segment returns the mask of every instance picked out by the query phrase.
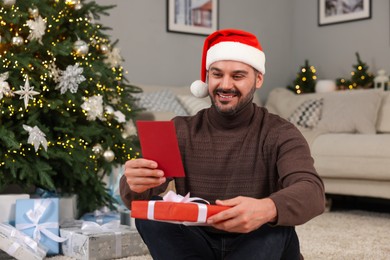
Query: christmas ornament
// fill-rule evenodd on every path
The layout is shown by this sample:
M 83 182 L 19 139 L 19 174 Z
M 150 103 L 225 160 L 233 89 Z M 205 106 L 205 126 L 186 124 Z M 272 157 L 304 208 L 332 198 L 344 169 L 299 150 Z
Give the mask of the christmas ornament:
M 74 7 L 75 10 L 79 10 L 83 7 L 81 3 L 79 1 Z
M 3 1 L 3 6 L 8 7 L 9 7 L 13 6 L 16 2 L 16 0 L 3 0 L 2 3 Z
M 79 56 L 86 56 L 84 55 L 88 54 L 89 49 L 88 45 L 85 41 L 81 40 L 77 40 L 73 45 L 73 49 L 76 55 Z
M 112 106 L 105 106 L 105 109 L 106 113 L 110 115 L 114 113 L 114 110 Z
M 107 45 L 103 44 L 102 43 L 99 47 L 100 52 L 104 54 L 107 54 L 109 51 L 109 47 Z
M 41 94 L 38 92 L 33 90 L 34 88 L 35 87 L 30 87 L 29 80 L 27 76 L 26 79 L 24 87 L 22 86 L 20 86 L 20 88 L 21 90 L 16 91 L 13 93 L 20 95 L 20 99 L 24 99 L 25 110 L 26 109 L 28 105 L 29 99 L 33 99 L 33 96 L 36 95 Z
M 105 120 L 103 116 L 103 97 L 99 95 L 97 96 L 93 96 L 89 98 L 84 98 L 85 102 L 81 105 L 81 108 L 86 111 L 87 115 L 87 120 L 92 121 L 96 120 L 96 118 L 99 118 L 101 120 Z
M 21 46 L 24 42 L 23 38 L 20 36 L 14 36 L 13 38 L 12 36 L 11 43 L 12 45 L 17 46 Z
M 93 146 L 92 149 L 93 153 L 97 155 L 102 155 L 103 153 L 103 148 L 101 144 L 97 144 Z
M 36 152 L 38 151 L 40 145 L 42 145 L 46 152 L 47 150 L 47 141 L 45 137 L 45 134 L 36 126 L 33 127 L 26 125 L 23 124 L 23 128 L 29 133 L 29 136 L 27 142 L 33 144 Z
M 65 71 L 60 71 L 59 83 L 56 87 L 55 89 L 61 89 L 61 94 L 63 94 L 68 90 L 72 93 L 76 93 L 78 89 L 78 85 L 82 82 L 86 80 L 84 76 L 82 75 L 83 71 L 83 67 L 78 67 L 80 66 L 77 62 L 74 66 L 70 65 L 68 65 Z
M 39 15 L 39 9 L 35 7 L 31 8 L 28 9 L 28 10 L 30 18 L 34 18 L 34 19 L 38 17 Z
M 120 111 L 115 111 L 114 114 L 115 118 L 119 123 L 123 123 L 126 122 L 125 115 Z
M 54 82 L 58 83 L 60 80 L 60 70 L 59 70 L 54 62 L 52 62 L 48 67 L 49 73 L 52 78 L 53 78 Z
M 120 65 L 123 59 L 122 58 L 120 54 L 120 50 L 117 48 L 113 48 L 111 52 L 110 50 L 106 55 L 107 56 L 105 60 L 103 61 L 107 64 L 112 67 L 116 67 Z
M 114 152 L 109 148 L 103 153 L 103 156 L 107 162 L 112 162 L 114 160 L 115 156 Z
M 42 44 L 42 37 L 45 33 L 46 27 L 46 21 L 40 16 L 39 16 L 33 20 L 29 20 L 26 22 L 27 24 L 30 28 L 30 33 L 28 37 L 29 40 L 38 40 L 39 43 Z
M 126 138 L 133 135 L 137 135 L 137 130 L 133 121 L 132 120 L 128 120 L 124 125 L 124 127 L 122 135 L 123 138 Z
M 7 96 L 9 95 L 11 91 L 8 82 L 5 80 L 7 80 L 9 76 L 9 72 L 5 72 L 5 73 L 0 74 L 0 100 L 5 96 L 3 95 Z

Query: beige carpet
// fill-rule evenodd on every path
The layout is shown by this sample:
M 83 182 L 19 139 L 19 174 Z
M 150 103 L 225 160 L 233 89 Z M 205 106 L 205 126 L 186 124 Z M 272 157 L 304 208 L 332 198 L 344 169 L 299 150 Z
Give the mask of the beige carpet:
M 301 242 L 301 250 L 306 260 L 342 260 L 346 259 L 351 260 L 390 260 L 390 214 L 353 210 L 351 211 L 342 211 L 328 212 L 317 217 L 305 224 L 297 227 L 297 231 Z M 135 256 L 133 257 L 122 258 L 122 260 L 151 260 L 151 256 Z M 49 258 L 52 260 L 71 260 L 72 258 L 61 256 Z

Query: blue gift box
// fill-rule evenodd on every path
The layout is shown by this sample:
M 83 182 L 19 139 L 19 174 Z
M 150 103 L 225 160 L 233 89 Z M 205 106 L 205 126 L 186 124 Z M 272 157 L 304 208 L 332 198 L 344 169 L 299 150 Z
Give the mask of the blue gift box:
M 15 225 L 17 229 L 23 232 L 47 248 L 48 248 L 47 255 L 58 254 L 59 252 L 59 242 L 63 242 L 65 239 L 59 237 L 59 202 L 58 198 L 52 198 L 48 199 L 21 199 L 16 201 L 16 214 Z
M 104 207 L 99 210 L 95 210 L 94 212 L 84 214 L 81 218 L 82 220 L 87 221 L 95 222 L 101 225 L 101 224 L 105 224 L 112 221 L 119 220 L 120 220 L 120 213 L 112 211 L 111 211 L 106 207 Z

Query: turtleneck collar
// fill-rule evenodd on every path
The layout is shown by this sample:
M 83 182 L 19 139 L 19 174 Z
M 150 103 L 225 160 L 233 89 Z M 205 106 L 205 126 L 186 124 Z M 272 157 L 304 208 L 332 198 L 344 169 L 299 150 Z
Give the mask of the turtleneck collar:
M 236 128 L 245 127 L 251 122 L 255 110 L 255 106 L 252 102 L 248 102 L 241 110 L 234 114 L 225 115 L 221 113 L 216 109 L 214 105 L 212 105 L 208 112 L 209 123 L 214 127 L 218 129 L 232 129 Z

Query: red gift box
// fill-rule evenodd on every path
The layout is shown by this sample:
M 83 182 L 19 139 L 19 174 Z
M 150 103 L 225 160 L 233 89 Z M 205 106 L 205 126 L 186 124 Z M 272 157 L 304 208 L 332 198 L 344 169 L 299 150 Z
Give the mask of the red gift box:
M 188 202 L 179 202 L 157 201 L 133 201 L 131 209 L 131 217 L 135 218 L 155 220 L 167 222 L 176 222 L 186 224 L 184 223 L 190 222 L 187 224 L 205 224 L 208 217 L 227 209 L 231 207 L 226 206 L 210 205 L 198 203 Z

